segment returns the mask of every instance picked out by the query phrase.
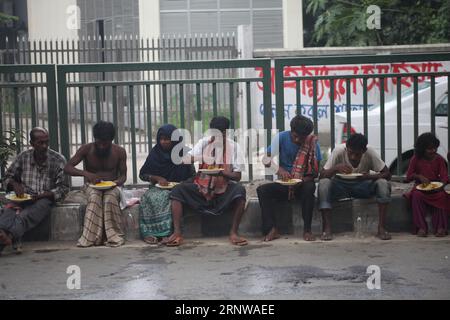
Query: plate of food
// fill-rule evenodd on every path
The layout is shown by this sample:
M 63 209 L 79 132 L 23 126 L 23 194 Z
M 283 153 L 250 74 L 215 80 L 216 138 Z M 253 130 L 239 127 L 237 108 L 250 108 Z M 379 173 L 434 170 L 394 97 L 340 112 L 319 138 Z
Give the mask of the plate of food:
M 98 190 L 105 190 L 110 189 L 116 186 L 116 183 L 112 181 L 102 181 L 96 184 L 90 184 L 90 188 L 91 187 Z
M 217 174 L 225 169 L 223 168 L 218 167 L 220 166 L 215 166 L 211 165 L 206 168 L 202 169 L 200 169 L 197 171 L 207 174 Z
M 444 188 L 445 192 L 448 194 L 450 194 L 450 184 L 447 184 Z
M 175 186 L 179 184 L 178 182 L 169 182 L 167 186 L 166 184 L 165 186 L 159 184 L 159 183 L 155 185 L 157 187 L 163 189 L 171 189 L 175 187 Z
M 341 173 L 337 173 L 336 176 L 338 176 L 340 178 L 350 180 L 356 179 L 364 175 L 361 173 L 351 173 L 347 174 Z
M 283 185 L 290 186 L 295 185 L 303 181 L 300 179 L 292 179 L 284 180 L 278 179 L 280 180 L 276 180 L 275 182 Z
M 424 192 L 430 192 L 438 190 L 443 187 L 444 184 L 441 182 L 436 181 L 425 184 L 426 183 L 419 184 L 416 186 L 416 190 L 417 189 Z
M 14 202 L 23 202 L 32 200 L 32 199 L 31 195 L 24 193 L 21 198 L 14 193 L 9 193 L 11 194 L 8 194 L 4 197 L 7 199 Z

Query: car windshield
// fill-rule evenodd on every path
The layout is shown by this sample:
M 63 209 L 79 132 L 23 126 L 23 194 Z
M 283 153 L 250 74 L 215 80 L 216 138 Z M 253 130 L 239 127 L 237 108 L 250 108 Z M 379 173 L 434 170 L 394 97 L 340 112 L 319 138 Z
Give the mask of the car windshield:
M 404 89 L 402 87 L 402 98 L 413 94 L 414 88 L 412 85 L 411 87 Z M 418 91 L 428 88 L 431 86 L 431 82 L 427 80 L 418 84 Z M 392 95 L 392 96 L 385 100 L 385 104 L 396 100 L 397 99 L 397 95 Z M 378 103 L 377 105 L 373 105 L 367 109 L 370 110 L 368 111 L 373 110 L 379 108 L 380 106 Z

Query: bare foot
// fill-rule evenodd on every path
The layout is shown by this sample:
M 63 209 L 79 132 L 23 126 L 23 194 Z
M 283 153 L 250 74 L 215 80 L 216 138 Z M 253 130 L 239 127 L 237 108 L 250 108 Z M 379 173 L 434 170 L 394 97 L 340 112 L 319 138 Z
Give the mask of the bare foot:
M 331 230 L 331 228 L 327 227 L 326 226 L 323 230 L 323 232 L 320 238 L 321 238 L 322 241 L 331 241 L 333 238 Z
M 179 246 L 183 243 L 184 240 L 181 234 L 179 233 L 173 233 L 169 238 L 167 242 L 166 241 L 166 246 L 170 247 L 174 247 Z
M 427 232 L 423 229 L 419 229 L 418 233 L 417 231 L 417 236 L 420 237 L 427 237 Z
M 275 227 L 274 226 L 266 236 L 265 236 L 263 241 L 268 242 L 268 241 L 272 241 L 277 239 L 280 238 L 280 235 Z
M 245 238 L 241 237 L 237 234 L 231 234 L 229 238 L 230 242 L 234 245 L 240 246 L 244 246 L 248 244 L 248 242 Z
M 447 235 L 447 231 L 444 229 L 438 229 L 435 235 L 437 237 L 445 237 Z
M 304 232 L 303 237 L 304 240 L 307 241 L 315 241 L 316 239 L 312 233 L 313 232 Z
M 10 236 L 8 236 L 4 230 L 0 229 L 0 244 L 2 244 L 6 246 L 8 246 L 12 244 L 12 240 Z
M 379 229 L 379 230 L 376 236 L 378 238 L 381 240 L 391 240 L 392 237 L 391 236 L 387 231 L 383 229 Z

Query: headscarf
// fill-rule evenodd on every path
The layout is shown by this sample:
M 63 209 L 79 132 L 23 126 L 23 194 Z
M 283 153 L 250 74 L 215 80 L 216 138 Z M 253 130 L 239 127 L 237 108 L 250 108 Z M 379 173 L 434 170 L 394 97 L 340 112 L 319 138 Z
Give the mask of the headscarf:
M 172 162 L 171 157 L 171 153 L 173 148 L 177 143 L 172 141 L 172 149 L 166 151 L 161 147 L 160 140 L 161 136 L 171 137 L 172 133 L 178 128 L 171 124 L 166 124 L 159 128 L 157 133 L 156 144 L 150 152 L 143 166 L 140 171 L 140 176 L 149 175 L 154 175 L 162 177 L 171 182 L 181 182 L 191 177 L 193 172 L 192 165 L 184 164 L 177 165 Z

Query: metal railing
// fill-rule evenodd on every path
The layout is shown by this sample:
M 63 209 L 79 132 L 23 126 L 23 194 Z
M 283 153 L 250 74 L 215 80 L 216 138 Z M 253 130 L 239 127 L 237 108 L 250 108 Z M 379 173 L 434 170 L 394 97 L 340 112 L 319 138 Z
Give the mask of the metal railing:
M 343 86 L 345 93 L 346 124 L 343 129 L 348 138 L 352 132 L 352 115 L 353 111 L 351 105 L 352 89 L 356 89 L 357 79 L 361 81 L 363 100 L 362 108 L 363 116 L 363 133 L 368 137 L 369 133 L 368 116 L 369 111 L 368 102 L 368 81 L 375 80 L 380 92 L 379 100 L 380 112 L 379 122 L 380 148 L 381 158 L 385 160 L 386 141 L 385 130 L 385 96 L 387 79 L 392 79 L 396 89 L 397 145 L 396 174 L 401 176 L 402 161 L 405 156 L 402 144 L 402 81 L 406 78 L 412 78 L 414 99 L 413 106 L 413 139 L 416 140 L 419 134 L 419 115 L 418 106 L 419 102 L 418 89 L 419 80 L 430 79 L 431 85 L 430 107 L 429 111 L 431 132 L 436 133 L 435 78 L 443 76 L 447 77 L 447 97 L 450 90 L 450 72 L 410 72 L 355 74 L 322 75 L 320 71 L 314 70 L 315 75 L 295 76 L 289 76 L 293 72 L 288 68 L 298 66 L 322 66 L 326 68 L 335 65 L 375 64 L 415 62 L 450 61 L 450 53 L 429 53 L 425 54 L 402 54 L 311 57 L 275 59 L 275 67 L 276 125 L 278 130 L 284 130 L 285 124 L 285 89 L 287 82 L 291 88 L 295 88 L 296 103 L 297 113 L 301 113 L 302 104 L 301 99 L 301 89 L 304 82 L 308 82 L 308 87 L 312 92 L 312 116 L 315 134 L 319 134 L 318 117 L 318 81 L 325 82 L 329 88 L 329 102 L 328 107 L 330 111 L 330 147 L 334 150 L 336 139 L 335 117 L 336 111 L 335 97 L 338 81 Z M 448 129 L 450 122 L 450 111 L 447 107 L 447 150 L 450 150 L 450 133 Z
M 132 158 L 132 181 L 136 185 L 138 175 L 137 160 L 136 139 L 143 135 L 147 135 L 148 151 L 152 146 L 152 128 L 161 124 L 172 122 L 170 116 L 176 113 L 179 117 L 179 127 L 184 128 L 189 128 L 186 118 L 186 108 L 185 86 L 195 86 L 195 106 L 194 119 L 206 125 L 210 117 L 218 115 L 220 110 L 229 109 L 225 114 L 230 118 L 232 128 L 237 128 L 238 121 L 236 111 L 235 98 L 238 84 L 245 84 L 247 115 L 251 114 L 251 84 L 261 82 L 264 89 L 263 95 L 266 123 L 269 129 L 271 125 L 270 118 L 271 97 L 270 90 L 270 59 L 254 59 L 252 60 L 231 60 L 141 63 L 61 65 L 57 67 L 60 134 L 61 140 L 61 153 L 67 157 L 74 152 L 74 148 L 81 138 L 81 144 L 89 141 L 86 130 L 86 105 L 83 99 L 83 91 L 89 88 L 95 88 L 97 98 L 94 112 L 96 121 L 103 119 L 110 120 L 117 126 L 120 111 L 127 109 L 128 116 L 128 140 L 120 141 L 116 137 L 116 142 L 130 146 Z M 248 77 L 192 79 L 152 79 L 136 81 L 77 81 L 68 79 L 77 79 L 80 73 L 103 72 L 136 72 L 178 70 L 184 70 L 249 69 L 262 69 L 262 77 Z M 151 104 L 152 87 L 157 86 L 162 92 L 162 123 L 154 123 L 151 116 L 150 110 L 156 106 Z M 146 130 L 137 130 L 135 113 L 137 108 L 146 110 Z M 220 85 L 228 86 L 228 90 L 223 89 L 221 94 L 228 94 L 228 105 L 219 109 L 218 89 Z M 127 89 L 129 99 L 126 106 L 119 106 L 117 98 L 117 91 Z M 179 98 L 176 105 L 170 105 L 166 95 L 170 87 L 177 91 Z M 202 98 L 202 87 L 207 87 L 212 93 L 211 110 Z M 111 106 L 101 103 L 100 91 L 108 87 L 106 92 L 111 94 Z M 71 121 L 79 119 L 81 130 L 81 136 L 71 133 Z M 137 105 L 134 98 L 136 90 L 143 90 L 145 104 Z M 247 128 L 252 128 L 251 116 L 247 116 Z M 208 118 L 204 117 L 206 111 L 212 111 Z M 70 95 L 73 95 L 72 104 L 68 104 Z M 252 167 L 250 166 L 250 178 L 252 177 Z M 70 89 L 76 89 L 75 93 Z

